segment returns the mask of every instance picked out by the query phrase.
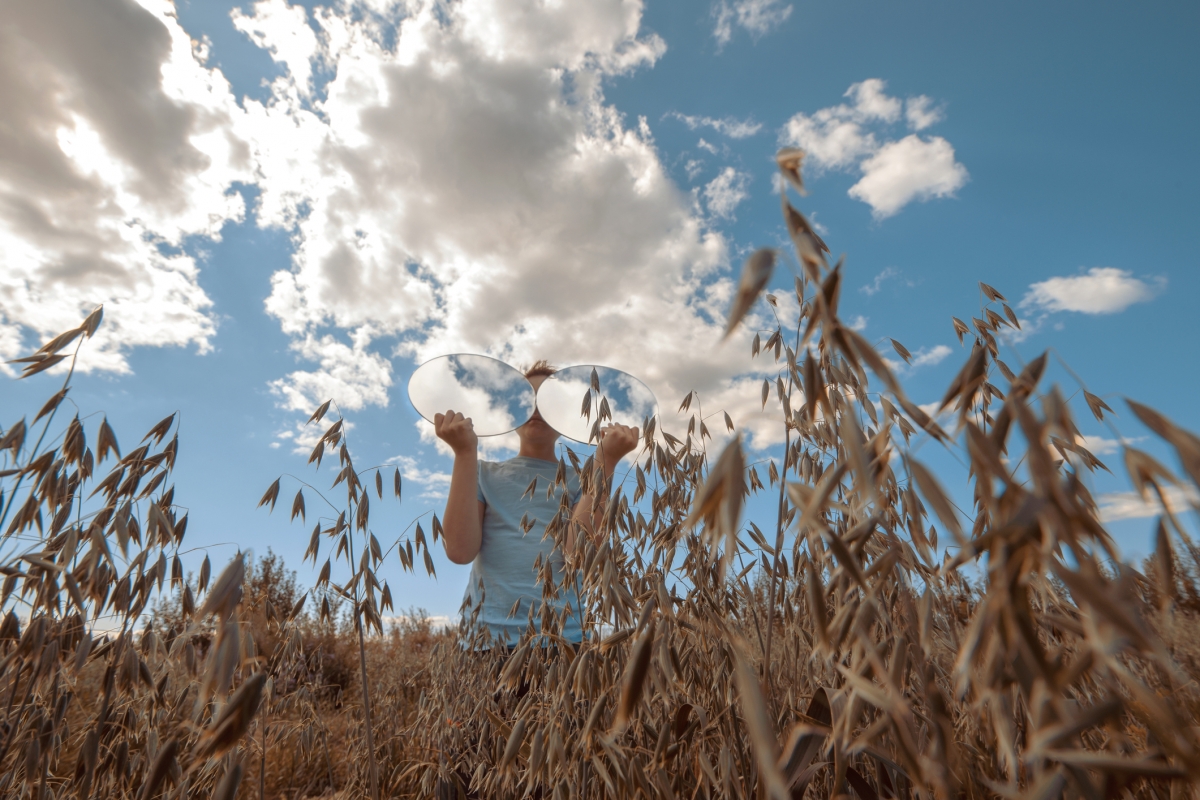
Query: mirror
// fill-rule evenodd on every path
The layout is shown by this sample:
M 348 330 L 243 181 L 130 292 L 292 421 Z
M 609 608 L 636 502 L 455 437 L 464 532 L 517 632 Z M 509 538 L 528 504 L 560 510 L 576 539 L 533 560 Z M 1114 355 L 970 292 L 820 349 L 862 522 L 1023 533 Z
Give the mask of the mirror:
M 537 408 L 543 419 L 564 437 L 583 443 L 594 443 L 593 433 L 611 422 L 642 428 L 644 421 L 657 413 L 656 399 L 648 387 L 632 375 L 619 370 L 601 366 L 581 365 L 560 370 L 547 378 L 537 390 Z
M 412 375 L 408 384 L 409 399 L 419 414 L 432 423 L 435 415 L 451 409 L 472 419 L 475 432 L 480 436 L 492 436 L 507 433 L 524 424 L 531 417 L 535 404 L 534 388 L 520 371 L 501 361 L 486 356 L 469 354 L 452 354 L 433 359 L 421 365 Z

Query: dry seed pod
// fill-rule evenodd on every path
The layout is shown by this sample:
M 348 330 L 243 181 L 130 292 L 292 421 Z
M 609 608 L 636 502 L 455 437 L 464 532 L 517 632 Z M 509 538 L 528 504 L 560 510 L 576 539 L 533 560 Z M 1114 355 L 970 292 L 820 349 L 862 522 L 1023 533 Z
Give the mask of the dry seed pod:
M 620 701 L 612 730 L 614 734 L 622 732 L 628 724 L 635 705 L 640 700 L 646 679 L 652 654 L 656 625 L 656 620 L 651 620 L 634 646 L 622 682 Z
M 211 800 L 234 800 L 242 779 L 244 768 L 239 759 L 230 766 L 213 792 Z
M 258 708 L 266 680 L 265 673 L 256 673 L 242 683 L 223 708 L 220 715 L 202 735 L 196 749 L 197 756 L 203 758 L 218 758 L 235 746 L 247 730 Z
M 770 278 L 773 271 L 777 253 L 771 248 L 762 248 L 751 255 L 744 264 L 737 292 L 729 315 L 724 335 L 725 339 L 743 318 L 763 290 Z
M 198 614 L 201 619 L 215 613 L 220 619 L 228 618 L 242 598 L 245 572 L 245 561 L 243 555 L 238 555 L 225 568 L 208 593 Z M 202 579 L 207 577 L 202 569 Z

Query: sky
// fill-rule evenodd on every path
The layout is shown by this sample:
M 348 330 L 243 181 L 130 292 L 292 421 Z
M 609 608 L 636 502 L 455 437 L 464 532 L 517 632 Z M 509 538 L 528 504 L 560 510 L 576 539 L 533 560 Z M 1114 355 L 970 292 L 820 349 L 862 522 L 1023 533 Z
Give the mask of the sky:
M 20 357 L 104 302 L 105 323 L 83 349 L 71 399 L 93 431 L 106 414 L 125 448 L 168 413 L 181 414 L 176 501 L 189 510 L 188 564 L 271 548 L 310 582 L 306 527 L 254 506 L 272 480 L 330 482 L 305 463 L 315 434 L 302 423 L 327 398 L 347 417 L 357 466 L 394 465 L 405 475 L 404 502 L 378 510 L 379 539 L 393 539 L 421 514 L 441 509 L 450 463 L 406 399 L 406 380 L 420 362 L 450 352 L 488 353 L 509 363 L 607 364 L 645 380 L 668 412 L 694 388 L 707 415 L 726 410 L 747 433 L 753 459 L 769 458 L 782 432 L 756 412 L 762 365 L 749 361 L 749 327 L 718 344 L 742 260 L 757 247 L 784 245 L 773 154 L 782 145 L 806 149 L 804 210 L 846 267 L 842 314 L 889 355 L 892 336 L 916 356 L 900 373 L 916 402 L 935 402 L 965 358 L 949 319 L 979 314 L 981 280 L 1004 292 L 1023 325 L 1001 356 L 1014 367 L 1047 350 L 1090 448 L 1119 475 L 1097 475 L 1094 489 L 1128 558 L 1146 554 L 1154 510 L 1135 500 L 1121 474 L 1121 439 L 1175 463 L 1121 403 L 1131 396 L 1200 431 L 1196 348 L 1200 344 L 1197 203 L 1200 9 L 1193 3 L 819 3 L 778 0 L 360 0 L 335 3 L 16 0 L 4 5 L 0 48 L 0 359 Z M 437 557 L 438 578 L 387 573 L 397 607 L 454 615 L 468 571 Z M 52 372 L 21 381 L 7 365 L 0 377 L 0 426 L 33 415 L 62 379 Z M 1117 411 L 1112 427 L 1092 421 L 1078 393 L 1082 383 Z M 487 457 L 504 458 L 512 437 L 484 441 Z M 791 266 L 782 263 L 773 282 L 782 297 L 791 289 Z M 758 305 L 749 326 L 768 324 L 769 308 Z M 953 460 L 927 447 L 921 453 L 939 467 Z

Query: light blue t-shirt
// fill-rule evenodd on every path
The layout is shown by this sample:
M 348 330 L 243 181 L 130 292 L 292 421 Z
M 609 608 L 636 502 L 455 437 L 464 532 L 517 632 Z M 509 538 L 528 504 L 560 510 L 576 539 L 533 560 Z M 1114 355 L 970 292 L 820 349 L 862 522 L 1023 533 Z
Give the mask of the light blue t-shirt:
M 535 629 L 540 621 L 542 592 L 534 566 L 540 554 L 543 563 L 550 558 L 556 587 L 562 581 L 563 558 L 550 537 L 543 538 L 547 524 L 559 513 L 564 487 L 559 485 L 548 498 L 547 491 L 557 474 L 558 462 L 518 456 L 503 462 L 479 462 L 478 499 L 485 504 L 481 548 L 473 563 L 464 599 L 469 605 L 466 615 L 483 600 L 477 622 L 490 630 L 496 644 L 515 644 L 527 627 L 530 604 L 535 606 Z M 579 597 L 572 586 L 570 590 L 560 589 L 557 597 L 548 602 L 557 616 L 568 603 L 572 610 L 562 629 L 563 637 L 576 643 L 582 639 Z M 566 490 L 568 494 L 568 516 L 581 494 L 577 476 L 568 469 Z M 533 523 L 527 533 L 521 530 L 521 521 L 526 515 Z M 535 477 L 538 482 L 531 495 L 524 494 Z

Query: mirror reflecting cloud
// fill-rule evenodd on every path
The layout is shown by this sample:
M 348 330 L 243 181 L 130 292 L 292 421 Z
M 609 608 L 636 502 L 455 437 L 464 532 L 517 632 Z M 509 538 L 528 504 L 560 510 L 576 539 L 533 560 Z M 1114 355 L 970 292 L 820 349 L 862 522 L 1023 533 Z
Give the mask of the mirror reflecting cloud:
M 411 403 L 421 416 L 432 423 L 436 414 L 452 410 L 472 419 L 475 432 L 480 436 L 500 435 L 511 431 L 527 422 L 534 410 L 535 396 L 533 387 L 520 371 L 501 361 L 486 356 L 470 354 L 453 354 L 433 359 L 421 365 L 409 379 L 408 392 Z
M 537 390 L 537 408 L 543 419 L 563 436 L 583 443 L 594 442 L 594 433 L 611 422 L 641 428 L 645 420 L 657 413 L 656 399 L 650 389 L 637 378 L 620 370 L 601 366 L 581 365 L 560 370 L 545 380 Z

